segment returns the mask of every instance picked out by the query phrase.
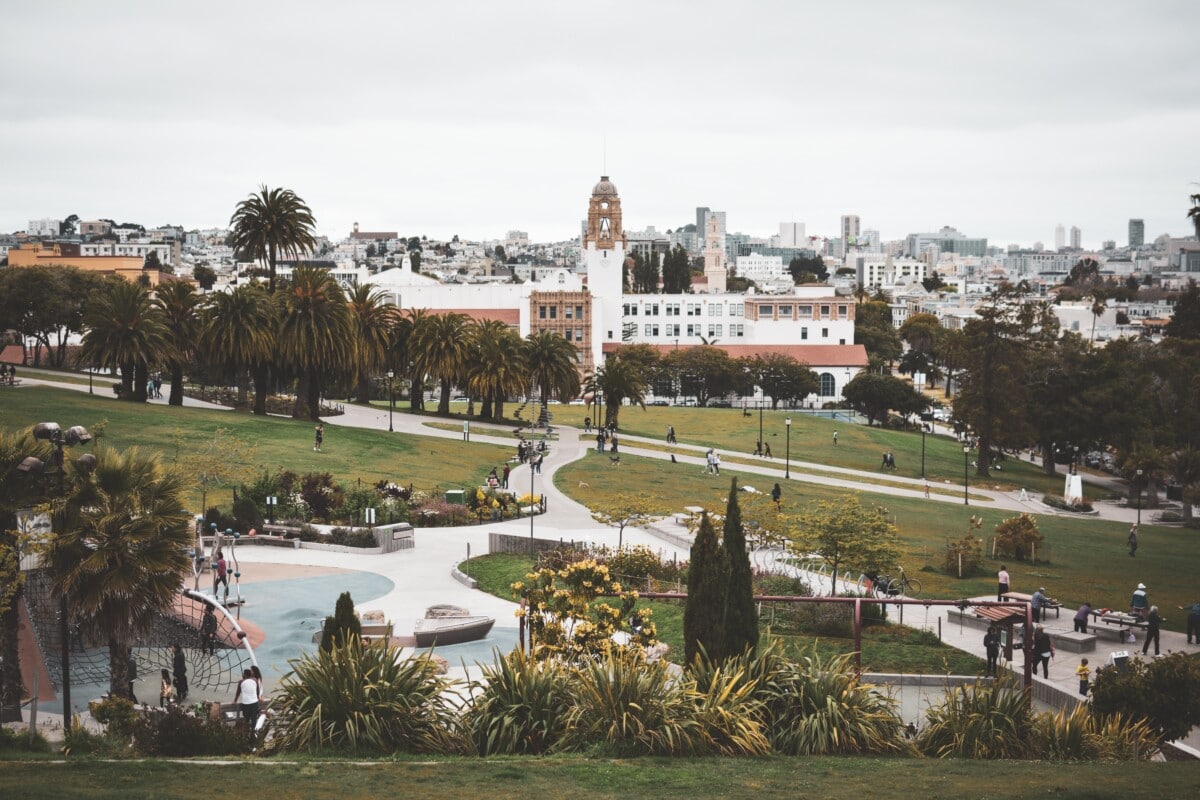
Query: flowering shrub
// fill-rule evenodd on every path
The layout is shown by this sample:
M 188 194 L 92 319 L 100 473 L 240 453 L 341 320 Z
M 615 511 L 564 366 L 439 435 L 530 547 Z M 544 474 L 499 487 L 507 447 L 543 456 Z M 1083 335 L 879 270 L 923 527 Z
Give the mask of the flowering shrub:
M 576 663 L 623 648 L 612 639 L 615 633 L 622 632 L 628 635 L 628 648 L 641 654 L 646 647 L 655 643 L 656 630 L 649 618 L 650 610 L 642 609 L 634 614 L 638 593 L 623 590 L 621 584 L 611 578 L 607 567 L 591 558 L 567 565 L 561 570 L 541 569 L 526 576 L 526 582 L 513 583 L 513 589 L 524 599 L 525 607 L 516 613 L 525 616 L 530 636 L 532 657 L 537 660 L 555 657 Z M 603 595 L 613 595 L 617 605 L 596 601 Z
M 441 499 L 426 499 L 418 505 L 410 516 L 415 525 L 426 527 L 438 527 L 466 525 L 471 521 L 472 515 L 471 511 L 464 505 L 448 503 Z

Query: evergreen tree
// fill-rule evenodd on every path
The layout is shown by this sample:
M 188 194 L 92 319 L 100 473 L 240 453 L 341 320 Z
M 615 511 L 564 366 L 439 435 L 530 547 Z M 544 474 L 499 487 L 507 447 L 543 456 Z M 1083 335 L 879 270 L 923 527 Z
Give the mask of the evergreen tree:
M 756 649 L 759 637 L 758 620 L 753 594 L 752 572 L 747 550 L 737 491 L 737 479 L 733 477 L 727 503 L 723 534 L 723 544 L 729 558 L 730 572 L 726 602 L 725 639 L 725 651 L 727 655 L 736 656 L 748 649 L 752 652 Z
M 688 574 L 688 594 L 684 616 L 685 662 L 691 666 L 702 648 L 712 660 L 722 660 L 725 656 L 725 629 L 726 601 L 730 569 L 728 554 L 717 538 L 711 522 L 705 513 L 690 553 L 690 564 Z
M 336 603 L 334 615 L 325 617 L 320 645 L 320 651 L 328 651 L 345 643 L 351 634 L 355 636 L 361 636 L 361 623 L 355 613 L 353 601 L 349 592 L 343 592 L 339 597 Z

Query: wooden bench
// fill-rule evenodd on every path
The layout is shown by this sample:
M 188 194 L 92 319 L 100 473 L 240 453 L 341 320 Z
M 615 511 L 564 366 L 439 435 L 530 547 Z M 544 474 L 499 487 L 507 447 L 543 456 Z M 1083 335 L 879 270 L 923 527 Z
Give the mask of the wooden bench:
M 21 385 L 22 381 L 20 378 L 15 378 L 11 380 L 5 379 L 4 381 L 0 382 L 0 386 L 17 386 Z
M 1005 600 L 1017 602 L 1032 603 L 1032 594 L 1028 594 L 1016 592 L 1006 592 L 1001 595 Z M 1044 601 L 1043 609 L 1051 609 L 1055 610 L 1056 618 L 1060 618 L 1061 603 L 1055 599 L 1047 597 Z

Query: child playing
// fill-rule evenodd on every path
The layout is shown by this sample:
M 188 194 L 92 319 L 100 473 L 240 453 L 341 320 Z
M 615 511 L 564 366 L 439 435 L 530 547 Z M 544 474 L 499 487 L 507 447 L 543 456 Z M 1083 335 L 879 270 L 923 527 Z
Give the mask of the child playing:
M 170 671 L 164 668 L 161 671 L 160 707 L 164 707 L 167 703 L 172 702 L 174 691 Z
M 1081 659 L 1081 663 L 1077 668 L 1076 672 L 1079 679 L 1079 692 L 1081 696 L 1086 696 L 1088 692 L 1090 670 L 1088 664 L 1090 663 L 1086 657 Z

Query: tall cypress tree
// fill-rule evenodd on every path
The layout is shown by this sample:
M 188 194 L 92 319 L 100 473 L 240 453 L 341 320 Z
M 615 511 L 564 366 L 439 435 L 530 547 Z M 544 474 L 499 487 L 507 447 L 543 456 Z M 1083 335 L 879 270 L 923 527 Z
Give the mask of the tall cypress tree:
M 753 597 L 753 587 L 752 572 L 747 550 L 737 491 L 737 479 L 732 477 L 723 530 L 723 545 L 728 555 L 730 570 L 726 603 L 725 634 L 725 653 L 730 656 L 738 655 L 748 648 L 752 651 L 756 649 L 759 636 L 757 614 Z
M 685 607 L 684 624 L 685 662 L 691 665 L 702 648 L 712 660 L 722 660 L 725 656 L 725 630 L 726 598 L 729 580 L 729 558 L 724 546 L 720 544 L 710 521 L 705 513 L 691 551 L 688 578 L 688 596 Z
M 334 615 L 325 617 L 319 649 L 323 651 L 327 651 L 344 643 L 352 635 L 361 636 L 361 623 L 354 611 L 354 604 L 349 592 L 343 592 L 336 602 Z

